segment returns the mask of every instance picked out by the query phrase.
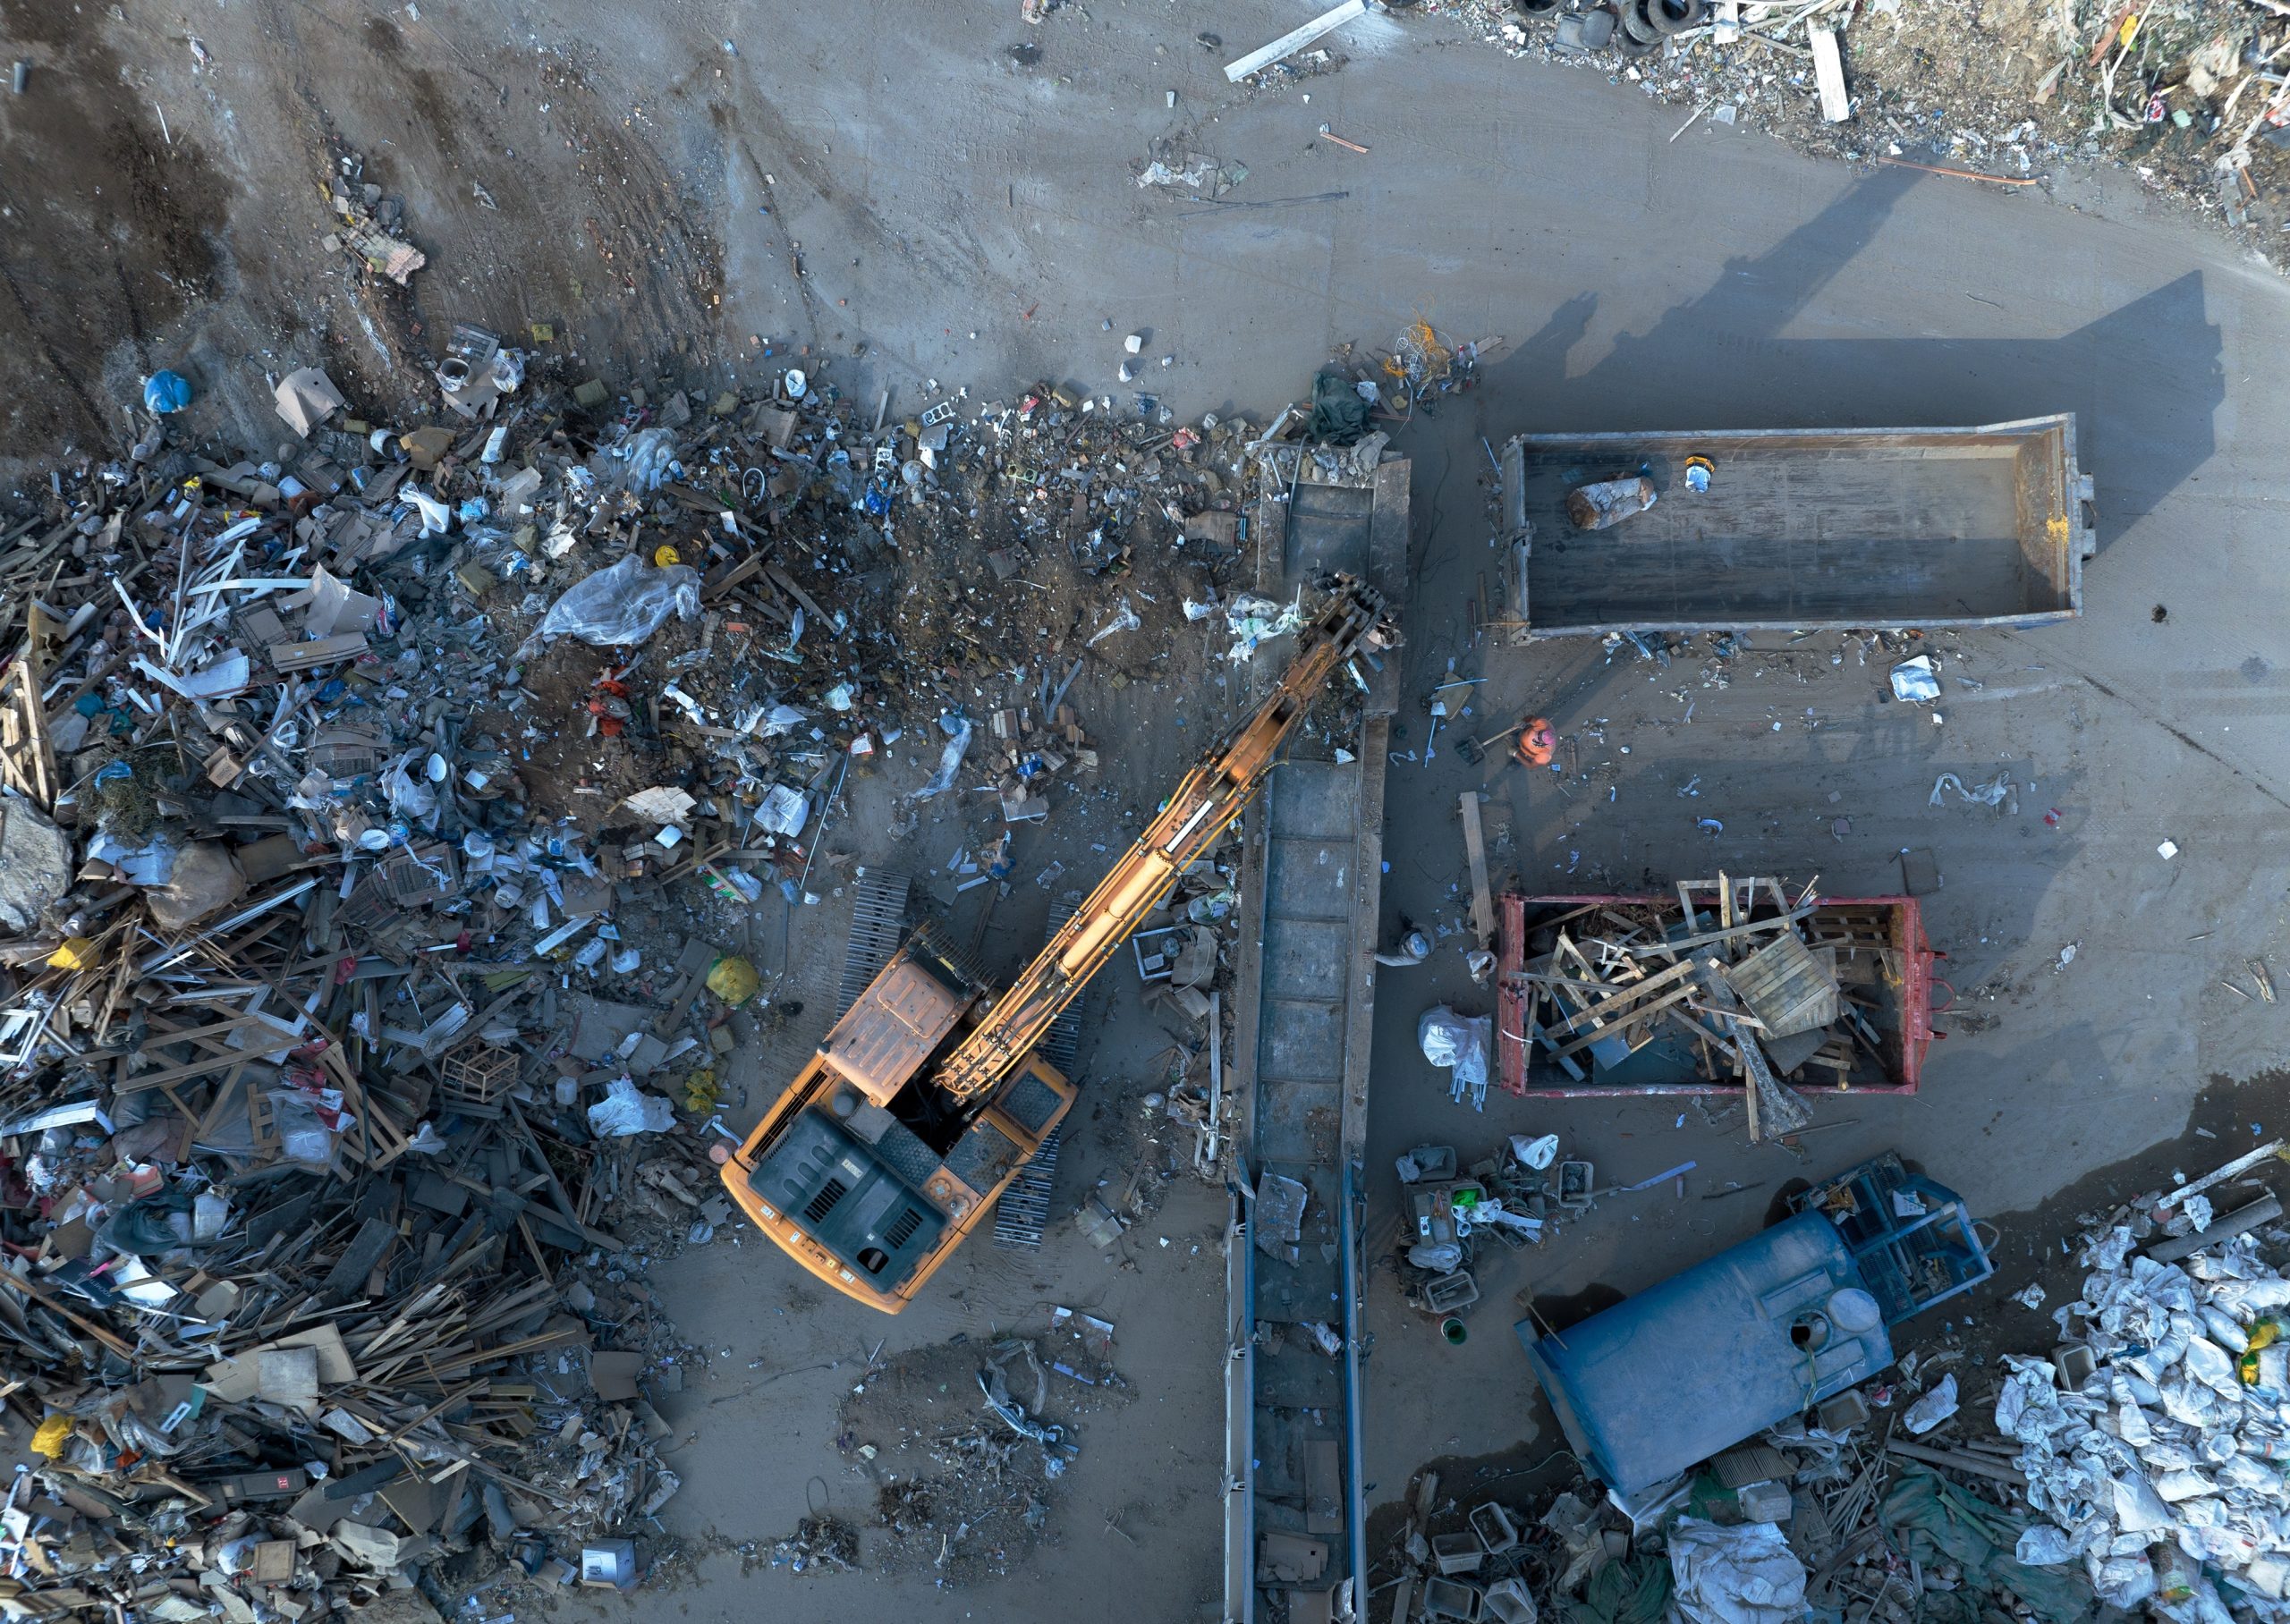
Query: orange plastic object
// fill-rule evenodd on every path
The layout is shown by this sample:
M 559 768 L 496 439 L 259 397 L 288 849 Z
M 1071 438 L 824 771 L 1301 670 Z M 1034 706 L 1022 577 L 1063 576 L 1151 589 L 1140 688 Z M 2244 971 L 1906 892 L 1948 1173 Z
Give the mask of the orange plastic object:
M 1534 767 L 1548 766 L 1555 757 L 1556 740 L 1551 723 L 1544 717 L 1531 717 L 1522 725 L 1514 751 L 1515 758 L 1523 765 Z

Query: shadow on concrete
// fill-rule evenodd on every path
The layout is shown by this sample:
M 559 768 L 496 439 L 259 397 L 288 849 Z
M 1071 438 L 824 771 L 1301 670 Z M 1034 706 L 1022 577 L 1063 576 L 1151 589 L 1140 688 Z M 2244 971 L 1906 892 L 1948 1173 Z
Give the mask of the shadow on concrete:
M 1802 315 L 1819 313 L 1822 291 L 1870 244 L 1911 186 L 1942 183 L 1889 168 L 1858 184 L 1760 256 L 1730 260 L 1708 292 L 1668 310 L 1644 334 L 1621 335 L 1608 353 L 1573 376 L 1565 359 L 1588 330 L 1598 300 L 1589 292 L 1567 300 L 1540 330 L 1489 368 L 1476 414 L 1497 444 L 1509 433 L 1748 427 L 1966 426 L 2073 410 L 2078 415 L 2080 463 L 2095 476 L 2102 548 L 2151 510 L 2214 453 L 2214 418 L 2225 397 L 2220 329 L 2207 320 L 2201 273 L 2192 272 L 2056 338 L 1831 338 L 1779 337 Z

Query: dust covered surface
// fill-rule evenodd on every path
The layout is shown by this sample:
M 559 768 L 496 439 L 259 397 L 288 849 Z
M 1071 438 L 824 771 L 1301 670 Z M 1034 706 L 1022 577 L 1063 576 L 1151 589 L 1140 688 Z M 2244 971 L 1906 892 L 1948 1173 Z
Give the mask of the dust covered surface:
M 163 131 L 155 106 L 136 92 L 136 72 L 116 56 L 101 34 L 45 0 L 7 0 L 0 5 L 0 47 L 10 57 L 37 60 L 24 95 L 0 98 L 0 131 L 11 159 L 0 185 L 0 455 L 29 453 L 75 440 L 107 440 L 122 422 L 101 374 L 102 356 L 123 334 L 143 369 L 150 334 L 195 300 L 217 293 L 223 266 L 214 239 L 235 203 L 235 190 L 188 135 L 178 143 Z

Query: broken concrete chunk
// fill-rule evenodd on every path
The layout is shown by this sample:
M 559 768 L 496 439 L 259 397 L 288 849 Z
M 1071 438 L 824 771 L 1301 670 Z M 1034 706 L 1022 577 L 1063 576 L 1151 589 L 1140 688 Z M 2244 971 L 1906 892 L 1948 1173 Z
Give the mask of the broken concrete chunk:
M 611 1402 L 632 1400 L 638 1396 L 637 1378 L 643 1369 L 647 1358 L 640 1351 L 603 1350 L 590 1355 L 590 1382 L 598 1397 Z
M 70 838 L 27 801 L 11 796 L 0 798 L 0 928 L 16 934 L 32 929 L 42 909 L 57 901 L 69 890 L 72 881 L 73 850 Z
M 454 437 L 452 430 L 431 425 L 400 436 L 400 444 L 417 469 L 432 469 L 451 450 Z
M 289 374 L 276 385 L 273 393 L 277 413 L 299 436 L 307 438 L 312 429 L 347 405 L 344 398 L 322 368 L 307 367 Z
M 335 1527 L 331 1541 L 349 1561 L 374 1571 L 386 1571 L 397 1566 L 401 1542 L 396 1535 L 367 1525 L 345 1520 Z
M 182 932 L 235 901 L 246 890 L 245 877 L 228 849 L 216 842 L 203 842 L 189 844 L 177 857 L 168 883 L 146 892 L 146 903 L 154 924 L 165 932 Z

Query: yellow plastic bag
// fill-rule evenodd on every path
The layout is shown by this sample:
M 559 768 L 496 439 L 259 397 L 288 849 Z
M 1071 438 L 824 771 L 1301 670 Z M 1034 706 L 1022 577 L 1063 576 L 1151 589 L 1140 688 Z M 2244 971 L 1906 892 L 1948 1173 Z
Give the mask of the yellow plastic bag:
M 717 959 L 708 973 L 705 984 L 709 991 L 733 1008 L 738 1008 L 755 996 L 760 987 L 759 974 L 751 961 L 741 956 L 726 955 Z
M 30 1443 L 31 1451 L 49 1459 L 60 1457 L 75 1425 L 72 1417 L 59 1413 L 47 1416 L 36 1431 Z
M 695 1115 L 704 1115 L 714 1111 L 723 1097 L 724 1091 L 712 1069 L 701 1068 L 683 1080 L 683 1109 Z

